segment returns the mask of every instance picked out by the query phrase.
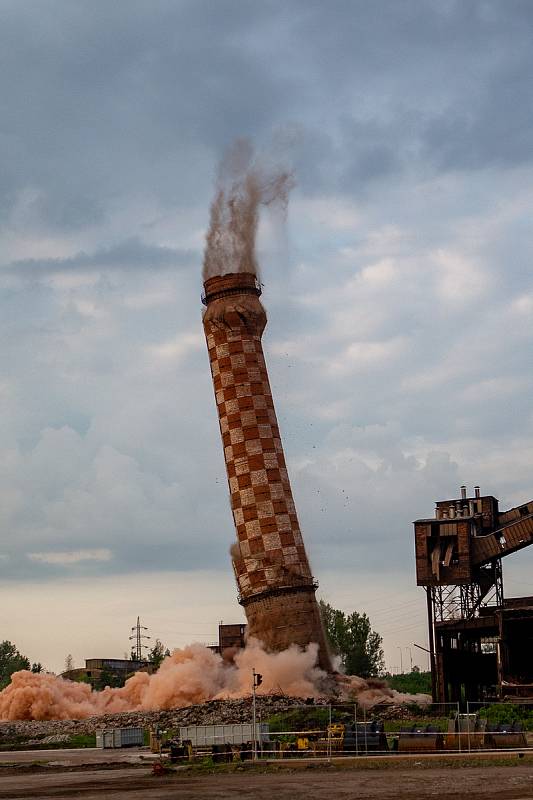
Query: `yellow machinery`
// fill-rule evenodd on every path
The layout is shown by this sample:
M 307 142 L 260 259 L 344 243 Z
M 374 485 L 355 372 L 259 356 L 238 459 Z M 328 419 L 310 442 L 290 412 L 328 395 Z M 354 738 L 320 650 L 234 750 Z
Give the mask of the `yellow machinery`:
M 345 725 L 341 723 L 330 723 L 327 728 L 327 737 L 318 738 L 314 746 L 315 751 L 321 753 L 321 754 L 329 752 L 338 752 L 343 750 L 345 733 Z
M 335 754 L 357 755 L 370 753 L 387 752 L 389 748 L 386 736 L 382 722 L 373 721 L 371 722 L 351 723 L 347 724 L 335 722 L 328 725 L 325 736 L 323 731 L 313 731 L 301 732 L 297 742 L 297 747 L 300 751 L 308 751 L 316 755 Z
M 299 731 L 295 743 L 283 743 L 279 749 L 284 753 L 290 753 L 296 751 L 302 754 L 306 752 L 312 755 L 322 754 L 333 751 L 335 752 L 343 750 L 345 730 L 344 724 L 338 723 L 333 723 L 327 726 L 327 736 L 323 736 L 324 731 L 319 729 Z
M 296 740 L 296 744 L 297 750 L 301 752 L 306 751 L 314 750 L 314 744 L 321 734 L 321 730 L 316 730 L 301 731 L 299 732 Z

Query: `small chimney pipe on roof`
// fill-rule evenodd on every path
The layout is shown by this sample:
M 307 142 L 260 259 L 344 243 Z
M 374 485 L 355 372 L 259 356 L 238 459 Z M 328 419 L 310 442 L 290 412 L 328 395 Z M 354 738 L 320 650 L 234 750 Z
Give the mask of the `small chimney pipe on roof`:
M 460 487 L 461 491 L 461 498 L 462 500 L 466 500 L 467 498 L 467 488 L 464 484 Z
M 475 494 L 475 498 L 478 499 L 480 498 L 480 488 L 479 486 L 475 486 L 474 488 Z

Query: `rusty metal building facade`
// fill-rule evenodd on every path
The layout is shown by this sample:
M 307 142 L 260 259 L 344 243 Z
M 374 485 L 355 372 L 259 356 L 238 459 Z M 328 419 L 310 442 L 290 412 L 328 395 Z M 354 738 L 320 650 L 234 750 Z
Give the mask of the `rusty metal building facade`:
M 440 702 L 462 702 L 466 700 L 533 698 L 533 597 L 504 598 L 502 558 L 533 544 L 533 501 L 500 513 L 498 500 L 492 496 L 482 496 L 477 486 L 473 497 L 468 497 L 466 487 L 461 487 L 461 498 L 436 502 L 435 518 L 414 521 L 417 583 L 426 589 L 434 700 Z
M 243 623 L 234 623 L 230 624 L 220 623 L 218 627 L 218 642 L 207 645 L 211 650 L 225 657 L 233 658 L 235 652 L 245 647 L 247 625 Z

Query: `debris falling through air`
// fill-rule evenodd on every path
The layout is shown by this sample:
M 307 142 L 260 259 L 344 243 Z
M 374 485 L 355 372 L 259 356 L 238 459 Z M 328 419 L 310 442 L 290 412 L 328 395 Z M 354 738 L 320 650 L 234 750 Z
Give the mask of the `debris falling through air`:
M 289 193 L 294 183 L 292 173 L 282 168 L 273 166 L 255 155 L 252 146 L 246 139 L 236 141 L 226 154 L 219 169 L 215 196 L 211 206 L 209 230 L 206 239 L 203 274 L 204 280 L 214 276 L 234 272 L 245 272 L 259 274 L 255 251 L 255 242 L 260 206 L 277 207 L 286 212 Z

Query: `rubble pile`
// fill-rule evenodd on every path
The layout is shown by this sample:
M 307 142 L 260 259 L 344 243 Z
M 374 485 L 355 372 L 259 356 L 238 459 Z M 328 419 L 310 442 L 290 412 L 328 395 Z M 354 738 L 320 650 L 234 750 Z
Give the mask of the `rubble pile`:
M 79 720 L 53 720 L 41 721 L 27 720 L 0 722 L 0 745 L 14 739 L 67 736 L 94 733 L 97 729 L 108 728 L 137 727 L 148 728 L 157 726 L 161 728 L 174 728 L 185 725 L 216 724 L 252 721 L 252 698 L 248 697 L 234 700 L 216 700 L 179 709 L 145 712 L 133 712 L 91 717 Z M 264 720 L 274 714 L 281 713 L 302 704 L 302 699 L 277 695 L 257 696 L 257 718 Z M 313 701 L 318 705 L 322 701 Z
M 252 721 L 252 697 L 228 700 L 215 700 L 178 709 L 146 712 L 132 712 L 90 717 L 79 720 L 53 720 L 41 721 L 27 720 L 0 722 L 0 746 L 17 741 L 24 744 L 37 743 L 41 744 L 64 741 L 75 735 L 95 733 L 98 729 L 132 727 L 171 729 L 187 725 L 208 725 Z M 267 721 L 272 715 L 286 712 L 297 707 L 302 708 L 302 699 L 279 695 L 257 696 L 257 721 Z M 368 713 L 374 718 L 389 719 L 410 719 L 412 714 L 408 707 L 390 704 L 385 707 L 381 706 Z M 326 698 L 321 700 L 307 701 L 307 706 L 323 706 L 329 704 Z

